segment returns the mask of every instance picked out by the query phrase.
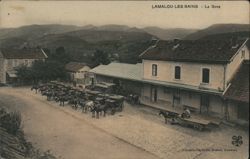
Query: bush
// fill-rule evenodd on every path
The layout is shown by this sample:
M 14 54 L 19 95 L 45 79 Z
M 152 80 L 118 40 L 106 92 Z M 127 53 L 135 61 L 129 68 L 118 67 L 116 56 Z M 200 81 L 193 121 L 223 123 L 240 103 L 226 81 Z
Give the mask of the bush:
M 13 134 L 18 134 L 16 133 L 20 130 L 21 122 L 21 114 L 18 112 L 14 112 L 8 113 L 7 114 L 5 110 L 1 110 L 0 122 L 0 126 L 5 129 L 6 129 L 7 132 Z

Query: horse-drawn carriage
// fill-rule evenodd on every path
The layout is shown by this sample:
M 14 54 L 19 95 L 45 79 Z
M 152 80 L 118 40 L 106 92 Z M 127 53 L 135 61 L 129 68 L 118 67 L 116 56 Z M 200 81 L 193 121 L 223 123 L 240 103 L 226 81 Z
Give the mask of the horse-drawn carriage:
M 119 95 L 109 94 L 105 91 L 98 91 L 94 89 L 90 90 L 91 89 L 86 89 L 74 87 L 71 86 L 60 82 L 53 81 L 48 83 L 47 83 L 40 86 L 38 88 L 42 95 L 43 95 L 47 96 L 47 100 L 53 100 L 60 103 L 59 106 L 64 106 L 64 102 L 66 102 L 70 105 L 75 109 L 80 108 L 82 109 L 82 112 L 87 112 L 88 110 L 92 112 L 93 116 L 99 117 L 99 113 L 100 113 L 104 112 L 104 117 L 108 111 L 110 111 L 112 115 L 113 114 L 118 111 L 122 111 L 123 107 L 124 97 Z M 114 85 L 108 85 L 100 84 L 100 86 L 106 86 L 102 88 L 109 88 Z M 34 89 L 33 86 L 32 89 Z
M 159 115 L 161 115 L 165 118 L 165 122 L 166 124 L 169 119 L 170 121 L 170 123 L 173 124 L 178 124 L 182 126 L 189 127 L 191 127 L 197 129 L 201 131 L 207 128 L 208 128 L 211 123 L 210 121 L 202 119 L 200 119 L 194 116 L 188 117 L 188 118 L 183 116 L 183 115 L 177 112 L 173 111 L 169 111 L 165 110 L 166 111 L 160 111 Z

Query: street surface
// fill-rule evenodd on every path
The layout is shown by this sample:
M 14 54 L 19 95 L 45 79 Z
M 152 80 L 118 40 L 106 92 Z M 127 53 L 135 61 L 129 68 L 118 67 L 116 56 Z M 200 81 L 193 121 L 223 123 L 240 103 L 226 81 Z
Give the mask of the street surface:
M 213 159 L 217 158 L 236 159 L 244 159 L 248 157 L 248 151 L 249 137 L 248 132 L 234 128 L 222 126 L 211 131 L 202 132 L 188 128 L 183 127 L 176 125 L 168 125 L 164 124 L 164 120 L 157 116 L 157 111 L 149 108 L 132 106 L 126 103 L 124 111 L 113 116 L 109 115 L 98 119 L 92 118 L 90 113 L 86 114 L 74 110 L 68 105 L 60 108 L 59 104 L 53 101 L 48 101 L 38 93 L 33 92 L 28 88 L 20 88 L 0 87 L 0 107 L 4 107 L 11 111 L 17 110 L 21 112 L 23 123 L 22 125 L 27 139 L 36 147 L 44 151 L 50 150 L 57 158 L 72 159 L 150 159 L 166 158 L 181 159 Z M 241 135 L 243 138 L 243 144 L 238 147 L 231 144 L 233 135 Z

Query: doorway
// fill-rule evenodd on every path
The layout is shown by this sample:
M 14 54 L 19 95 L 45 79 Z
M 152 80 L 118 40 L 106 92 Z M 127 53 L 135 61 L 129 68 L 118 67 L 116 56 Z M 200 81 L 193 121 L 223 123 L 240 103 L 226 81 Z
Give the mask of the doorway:
M 180 106 L 181 102 L 180 91 L 180 89 L 176 89 L 174 90 L 173 91 L 173 107 Z
M 157 97 L 158 99 L 157 94 L 157 87 L 151 86 L 151 101 L 153 102 L 157 102 Z
M 209 96 L 207 95 L 201 95 L 200 102 L 200 113 L 205 113 L 203 112 L 208 113 L 209 111 L 209 107 L 210 103 Z

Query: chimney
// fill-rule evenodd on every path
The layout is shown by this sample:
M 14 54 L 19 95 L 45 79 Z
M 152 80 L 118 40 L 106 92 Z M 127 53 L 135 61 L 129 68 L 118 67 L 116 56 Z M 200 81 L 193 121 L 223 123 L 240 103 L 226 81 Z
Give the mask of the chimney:
M 237 40 L 238 40 L 236 36 L 232 36 L 231 40 L 231 44 L 232 48 L 237 48 L 238 47 Z
M 177 45 L 179 43 L 180 39 L 176 38 L 174 40 L 173 38 L 174 45 Z
M 180 45 L 180 39 L 175 38 L 173 41 L 174 45 L 172 49 L 173 50 L 177 49 Z

